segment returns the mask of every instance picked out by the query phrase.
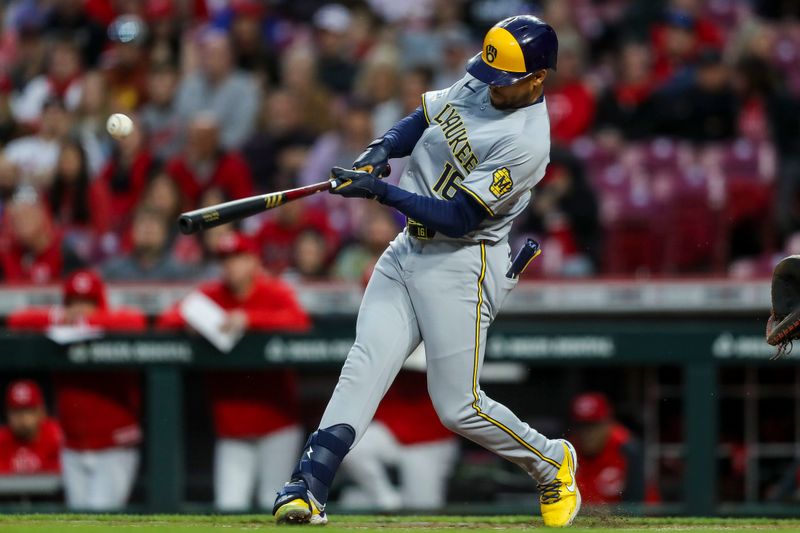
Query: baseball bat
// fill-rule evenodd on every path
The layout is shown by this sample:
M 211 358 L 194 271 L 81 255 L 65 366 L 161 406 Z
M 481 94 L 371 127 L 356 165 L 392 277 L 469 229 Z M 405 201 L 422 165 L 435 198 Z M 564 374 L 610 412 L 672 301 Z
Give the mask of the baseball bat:
M 310 196 L 319 192 L 324 192 L 339 186 L 338 180 L 330 179 L 325 181 L 298 188 L 244 198 L 203 208 L 181 214 L 178 221 L 180 231 L 185 234 L 190 234 L 254 215 L 261 212 L 269 210 L 292 201 Z M 391 167 L 388 163 L 375 168 L 370 165 L 356 169 L 372 173 L 377 177 L 382 178 L 387 177 L 391 172 Z
M 199 209 L 181 214 L 178 221 L 180 231 L 185 234 L 191 234 L 202 230 L 211 228 L 269 210 L 292 201 L 334 188 L 339 185 L 335 180 L 328 180 L 303 187 L 244 198 Z

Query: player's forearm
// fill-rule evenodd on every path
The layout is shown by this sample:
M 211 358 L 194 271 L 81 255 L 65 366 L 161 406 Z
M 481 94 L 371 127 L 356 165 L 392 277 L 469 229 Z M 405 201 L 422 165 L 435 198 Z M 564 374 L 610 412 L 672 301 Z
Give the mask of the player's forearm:
M 382 136 L 383 141 L 389 149 L 389 158 L 397 158 L 404 157 L 410 154 L 424 132 L 428 125 L 422 108 L 420 106 L 413 112 L 399 121 Z
M 379 193 L 378 198 L 381 203 L 393 207 L 408 217 L 430 228 L 450 237 L 461 237 L 477 228 L 485 217 L 485 211 L 465 194 L 460 190 L 451 201 L 422 196 L 402 189 L 387 183 L 378 181 Z

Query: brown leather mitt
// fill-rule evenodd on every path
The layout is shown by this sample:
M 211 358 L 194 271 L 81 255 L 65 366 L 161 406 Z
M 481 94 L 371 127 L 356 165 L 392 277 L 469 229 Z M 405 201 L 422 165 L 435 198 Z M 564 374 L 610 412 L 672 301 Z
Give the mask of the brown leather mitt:
M 766 326 L 766 339 L 769 344 L 779 348 L 775 358 L 788 354 L 791 350 L 791 345 L 793 340 L 800 338 L 800 255 L 792 255 L 781 260 L 775 268 L 773 274 L 771 291 L 772 305 L 772 312 Z

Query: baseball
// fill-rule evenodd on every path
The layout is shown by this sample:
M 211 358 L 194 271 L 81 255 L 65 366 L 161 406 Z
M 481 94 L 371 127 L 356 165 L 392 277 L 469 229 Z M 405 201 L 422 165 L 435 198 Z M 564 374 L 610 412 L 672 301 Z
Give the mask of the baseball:
M 107 121 L 106 126 L 108 132 L 113 138 L 120 139 L 126 137 L 133 131 L 133 121 L 126 114 L 116 113 L 110 116 Z

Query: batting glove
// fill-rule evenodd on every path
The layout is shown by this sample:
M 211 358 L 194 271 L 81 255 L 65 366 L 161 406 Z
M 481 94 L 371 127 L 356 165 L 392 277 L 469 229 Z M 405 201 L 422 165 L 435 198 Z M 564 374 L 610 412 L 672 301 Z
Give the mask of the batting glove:
M 353 168 L 357 170 L 363 170 L 377 176 L 384 176 L 388 175 L 389 165 L 388 166 L 389 149 L 382 139 L 376 139 L 370 143 L 366 149 L 353 163 Z
M 382 199 L 386 192 L 386 184 L 382 182 L 369 172 L 356 170 L 350 170 L 338 167 L 334 167 L 331 171 L 331 179 L 335 180 L 338 184 L 335 188 L 329 189 L 331 193 L 350 198 Z

